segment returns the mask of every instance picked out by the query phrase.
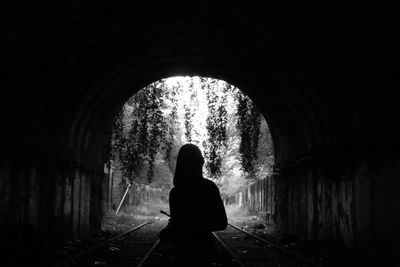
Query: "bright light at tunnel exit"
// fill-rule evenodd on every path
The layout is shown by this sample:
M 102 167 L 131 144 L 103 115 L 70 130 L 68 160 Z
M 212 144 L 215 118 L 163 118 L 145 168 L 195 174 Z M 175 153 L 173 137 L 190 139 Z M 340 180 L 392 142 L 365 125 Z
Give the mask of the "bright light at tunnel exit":
M 199 146 L 202 151 L 204 151 L 203 142 L 207 140 L 206 120 L 209 114 L 207 97 L 206 95 L 206 91 L 201 89 L 201 78 L 198 76 L 189 77 L 191 76 L 173 76 L 165 79 L 165 83 L 169 89 L 173 88 L 175 86 L 179 86 L 182 88 L 184 88 L 177 97 L 178 97 L 178 116 L 183 119 L 184 115 L 184 109 L 179 107 L 188 106 L 195 106 L 196 111 L 193 115 L 192 122 L 193 127 L 192 142 Z M 233 95 L 228 95 L 226 108 L 228 113 L 233 113 L 235 108 L 234 107 L 234 102 Z M 190 86 L 190 83 L 193 83 L 193 88 L 196 92 L 197 95 L 194 104 L 191 100 L 191 91 L 187 90 Z M 227 85 L 226 81 L 221 80 L 217 80 L 217 88 L 221 88 Z M 184 135 L 182 137 L 182 143 L 188 143 Z M 184 128 L 184 121 L 180 120 L 181 127 Z M 222 95 L 221 91 L 219 95 Z
M 160 95 L 162 100 L 159 109 L 165 121 L 173 131 L 173 155 L 165 161 L 161 149 L 157 152 L 155 177 L 150 182 L 152 186 L 159 186 L 152 183 L 163 181 L 172 184 L 173 168 L 173 163 L 166 163 L 169 159 L 173 159 L 176 155 L 180 146 L 186 143 L 193 143 L 199 147 L 206 159 L 203 174 L 205 178 L 216 180 L 222 192 L 228 194 L 236 191 L 257 179 L 263 179 L 271 173 L 273 161 L 273 147 L 267 123 L 262 115 L 259 126 L 242 128 L 237 124 L 240 116 L 254 116 L 251 110 L 252 102 L 249 98 L 246 107 L 239 116 L 239 99 L 246 98 L 239 89 L 222 80 L 196 76 L 176 76 L 163 79 L 153 84 L 162 88 L 164 93 Z M 217 178 L 209 172 L 209 162 L 213 163 L 209 160 L 210 146 L 210 133 L 214 134 L 218 129 L 210 129 L 210 115 L 218 116 L 220 107 L 224 115 L 220 117 L 212 117 L 211 122 L 212 126 L 218 124 L 218 120 L 226 120 L 226 145 L 217 149 L 221 156 L 220 174 Z M 243 128 L 254 132 L 255 127 L 258 127 L 259 135 L 256 150 L 257 158 L 253 158 L 253 166 L 255 173 L 246 172 L 243 166 L 242 154 L 240 150 Z M 122 134 L 123 138 L 131 138 L 130 132 L 134 121 L 138 119 L 135 114 L 136 104 L 138 100 L 133 97 L 124 105 L 122 118 L 123 128 Z M 135 176 L 134 180 L 138 183 L 147 183 L 148 179 L 143 171 Z M 246 123 L 251 123 L 251 117 L 245 117 Z M 147 86 L 142 90 L 148 90 L 152 85 Z M 116 165 L 122 166 L 118 159 Z M 146 91 L 142 91 L 147 95 Z

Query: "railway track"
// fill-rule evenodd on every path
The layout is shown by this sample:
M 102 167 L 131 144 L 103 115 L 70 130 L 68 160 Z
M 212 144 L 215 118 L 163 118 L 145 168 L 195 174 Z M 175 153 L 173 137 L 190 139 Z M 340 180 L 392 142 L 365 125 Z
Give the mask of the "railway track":
M 228 227 L 225 231 L 221 231 L 214 234 L 219 243 L 224 246 L 227 253 L 231 255 L 233 262 L 238 266 L 258 267 L 259 266 L 286 266 L 319 267 L 320 265 L 309 259 L 293 252 L 268 240 L 264 239 L 237 226 L 230 223 Z
M 73 266 L 137 266 L 149 250 L 158 240 L 158 232 L 165 224 L 164 222 L 156 221 L 148 221 L 137 226 L 115 237 L 87 249 L 68 258 L 61 262 L 54 265 L 58 267 Z M 148 225 L 152 225 L 152 229 L 149 229 Z
M 158 232 L 166 225 L 160 222 L 149 232 L 144 230 L 153 222 L 146 222 L 128 231 L 69 258 L 55 266 L 126 266 L 149 267 L 154 266 L 167 267 L 174 266 L 172 246 L 159 241 Z M 240 267 L 283 266 L 294 266 L 298 267 L 319 266 L 318 264 L 304 257 L 238 227 L 229 223 L 229 227 L 224 231 L 213 233 L 215 239 L 216 251 L 216 255 L 213 261 L 213 266 L 236 266 Z

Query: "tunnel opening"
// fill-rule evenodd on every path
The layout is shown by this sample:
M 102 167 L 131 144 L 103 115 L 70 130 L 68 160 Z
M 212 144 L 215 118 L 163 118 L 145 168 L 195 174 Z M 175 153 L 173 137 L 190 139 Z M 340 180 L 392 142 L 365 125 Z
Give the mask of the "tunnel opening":
M 274 161 L 274 148 L 268 125 L 263 115 L 252 100 L 238 88 L 222 80 L 198 76 L 175 76 L 159 80 L 143 88 L 128 99 L 116 116 L 111 130 L 109 155 L 105 167 L 107 188 L 104 193 L 103 218 L 103 230 L 122 230 L 134 224 L 139 224 L 151 218 L 168 219 L 160 211 L 169 212 L 168 200 L 169 192 L 173 186 L 172 182 L 179 148 L 186 143 L 193 143 L 199 147 L 204 156 L 203 177 L 215 182 L 218 186 L 225 205 L 229 220 L 244 222 L 257 216 L 262 224 L 272 225 L 274 191 L 271 183 Z

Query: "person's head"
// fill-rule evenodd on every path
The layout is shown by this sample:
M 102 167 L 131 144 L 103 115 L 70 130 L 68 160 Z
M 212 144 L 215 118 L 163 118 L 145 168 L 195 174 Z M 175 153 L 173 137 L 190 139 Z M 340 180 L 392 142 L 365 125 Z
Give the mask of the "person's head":
M 200 150 L 196 145 L 190 144 L 184 144 L 180 149 L 178 154 L 173 182 L 175 186 L 179 186 L 187 184 L 188 185 L 193 181 L 197 179 L 202 179 L 202 168 L 204 163 L 204 159 Z

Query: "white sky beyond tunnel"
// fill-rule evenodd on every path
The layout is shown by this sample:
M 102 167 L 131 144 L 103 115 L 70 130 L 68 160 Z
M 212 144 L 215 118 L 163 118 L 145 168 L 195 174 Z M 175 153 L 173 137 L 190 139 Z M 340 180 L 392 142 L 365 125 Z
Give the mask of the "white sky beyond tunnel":
M 178 76 L 165 79 L 165 83 L 170 90 L 174 87 L 180 86 L 181 90 L 179 90 L 177 106 L 179 120 L 177 122 L 181 124 L 181 128 L 184 129 L 184 120 L 185 106 L 191 107 L 195 112 L 192 113 L 192 124 L 193 128 L 192 135 L 192 142 L 199 146 L 202 151 L 204 151 L 203 143 L 208 138 L 206 126 L 206 122 L 209 112 L 208 107 L 208 103 L 206 94 L 206 90 L 202 90 L 201 83 L 201 78 L 197 76 L 192 77 L 184 76 Z M 235 108 L 233 94 L 233 90 L 231 94 L 226 94 L 226 105 L 227 113 L 231 114 L 235 112 Z M 221 97 L 223 93 L 221 89 L 222 88 L 228 85 L 225 81 L 219 80 L 215 80 L 217 83 L 214 91 Z M 194 102 L 191 98 L 192 91 L 188 89 L 193 81 L 193 88 L 196 92 L 197 96 Z M 182 143 L 187 143 L 185 135 L 182 135 Z
M 242 93 L 239 89 L 229 84 L 224 81 L 211 78 L 182 76 L 178 76 L 162 79 L 161 85 L 164 93 L 162 108 L 164 118 L 171 121 L 173 109 L 176 108 L 176 115 L 174 125 L 175 132 L 173 137 L 175 144 L 182 145 L 189 142 L 186 137 L 185 114 L 190 116 L 191 134 L 191 142 L 197 145 L 201 150 L 204 155 L 207 150 L 203 144 L 207 145 L 208 140 L 207 119 L 209 115 L 209 105 L 214 105 L 215 110 L 224 105 L 226 112 L 225 118 L 226 122 L 227 145 L 219 151 L 223 154 L 221 169 L 222 174 L 218 180 L 219 185 L 224 187 L 221 191 L 232 192 L 244 186 L 252 180 L 267 176 L 271 170 L 273 159 L 266 162 L 262 158 L 257 165 L 257 176 L 250 180 L 246 179 L 246 173 L 243 172 L 239 149 L 241 140 L 241 136 L 237 127 L 237 122 L 238 118 L 236 113 L 238 108 L 237 97 Z M 259 155 L 266 155 L 268 145 L 267 139 L 270 138 L 268 127 L 264 118 L 261 119 L 261 133 L 258 151 Z M 124 135 L 128 136 L 132 123 L 133 118 L 131 115 L 134 107 L 130 105 L 128 101 L 124 106 Z M 212 94 L 213 104 L 209 103 L 207 94 Z M 162 165 L 164 160 L 160 153 L 158 163 Z M 206 170 L 203 176 L 210 178 Z M 185 112 L 188 108 L 191 112 Z

